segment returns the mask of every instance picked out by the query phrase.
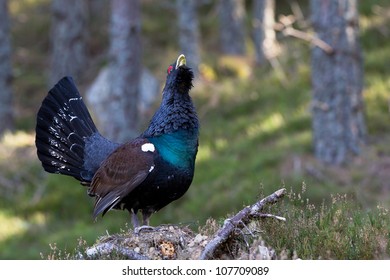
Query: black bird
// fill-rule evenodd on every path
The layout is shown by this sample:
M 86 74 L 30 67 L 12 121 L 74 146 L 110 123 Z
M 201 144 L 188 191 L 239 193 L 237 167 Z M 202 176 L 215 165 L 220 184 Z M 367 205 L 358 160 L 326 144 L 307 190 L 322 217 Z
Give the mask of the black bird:
M 166 82 L 163 92 L 161 105 L 151 120 L 148 128 L 138 137 L 124 144 L 118 144 L 104 138 L 98 131 L 71 77 L 64 77 L 50 90 L 47 96 L 43 101 L 37 116 L 36 135 L 36 144 L 38 157 L 47 172 L 72 176 L 88 187 L 88 195 L 95 197 L 94 218 L 112 209 L 127 209 L 131 214 L 134 229 L 139 226 L 137 214 L 139 210 L 142 212 L 143 224 L 148 225 L 151 214 L 159 210 L 173 201 L 179 198 L 188 190 L 194 175 L 195 160 L 198 149 L 199 124 L 197 115 L 189 93 L 192 87 L 193 73 L 191 69 L 186 66 L 186 59 L 184 55 L 180 55 L 175 63 L 168 67 Z

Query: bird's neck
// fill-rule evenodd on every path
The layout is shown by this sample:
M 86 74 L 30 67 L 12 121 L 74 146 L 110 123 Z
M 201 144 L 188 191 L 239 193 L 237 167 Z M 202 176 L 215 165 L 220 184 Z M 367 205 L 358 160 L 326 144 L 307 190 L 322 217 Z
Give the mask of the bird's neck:
M 155 137 L 159 136 L 163 134 L 170 134 L 182 130 L 192 130 L 197 131 L 199 127 L 199 123 L 195 108 L 192 102 L 191 97 L 187 94 L 181 94 L 177 93 L 174 97 L 168 97 L 169 93 L 164 93 L 162 104 L 153 117 L 148 128 L 146 130 L 142 135 L 144 137 Z
M 193 167 L 198 148 L 198 130 L 178 130 L 177 131 L 170 133 L 157 136 L 149 138 L 149 139 L 156 147 L 162 159 L 176 167 L 183 168 L 188 168 Z
M 159 110 L 154 115 L 148 128 L 141 136 L 149 139 L 156 147 L 162 159 L 172 165 L 178 168 L 193 168 L 197 152 L 198 144 L 199 122 L 194 106 L 188 93 L 177 93 L 173 95 L 166 92 Z

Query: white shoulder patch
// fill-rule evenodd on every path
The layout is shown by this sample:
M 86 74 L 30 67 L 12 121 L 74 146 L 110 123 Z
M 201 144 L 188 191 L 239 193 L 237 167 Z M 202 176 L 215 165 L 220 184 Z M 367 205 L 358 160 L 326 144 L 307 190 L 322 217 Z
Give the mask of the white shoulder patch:
M 141 148 L 143 152 L 154 152 L 155 150 L 155 146 L 151 143 L 146 143 L 142 145 Z

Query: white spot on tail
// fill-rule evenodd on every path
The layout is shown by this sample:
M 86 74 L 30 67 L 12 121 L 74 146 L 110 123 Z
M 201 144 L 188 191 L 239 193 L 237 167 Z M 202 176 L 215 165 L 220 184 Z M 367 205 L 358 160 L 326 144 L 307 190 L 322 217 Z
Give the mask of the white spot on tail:
M 82 100 L 82 99 L 81 95 L 80 97 L 72 98 L 69 99 L 69 102 L 74 101 Z
M 142 145 L 141 148 L 143 152 L 154 152 L 155 150 L 155 146 L 151 143 L 146 143 Z

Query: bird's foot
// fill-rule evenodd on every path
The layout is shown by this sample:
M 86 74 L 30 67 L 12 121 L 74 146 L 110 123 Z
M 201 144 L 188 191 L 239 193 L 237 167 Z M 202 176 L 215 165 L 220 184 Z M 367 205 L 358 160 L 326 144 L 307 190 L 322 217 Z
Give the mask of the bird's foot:
M 148 225 L 143 225 L 141 226 L 135 227 L 134 230 L 134 234 L 139 235 L 140 232 L 143 231 L 154 231 L 155 229 L 156 228 Z

